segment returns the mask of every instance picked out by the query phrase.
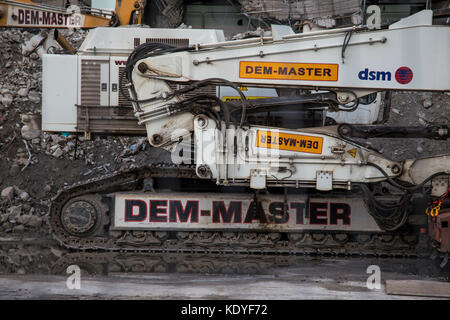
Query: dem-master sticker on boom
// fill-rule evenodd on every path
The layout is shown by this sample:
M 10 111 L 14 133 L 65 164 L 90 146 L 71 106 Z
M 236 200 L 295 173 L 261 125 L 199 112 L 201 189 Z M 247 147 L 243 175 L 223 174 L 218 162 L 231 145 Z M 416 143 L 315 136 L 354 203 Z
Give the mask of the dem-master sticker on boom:
M 246 61 L 240 61 L 239 74 L 240 78 L 263 79 L 294 80 L 319 81 L 338 81 L 338 64 L 310 63 L 296 63 L 274 62 Z
M 283 150 L 317 154 L 321 154 L 323 145 L 323 137 L 310 136 L 298 134 L 294 134 L 279 132 L 261 130 L 257 130 L 257 137 L 256 146 L 258 147 Z

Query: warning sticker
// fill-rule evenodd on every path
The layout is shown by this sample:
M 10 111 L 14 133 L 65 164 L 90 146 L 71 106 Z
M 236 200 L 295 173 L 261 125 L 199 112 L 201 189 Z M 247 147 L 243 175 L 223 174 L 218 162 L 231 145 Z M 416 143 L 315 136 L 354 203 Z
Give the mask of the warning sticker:
M 347 150 L 347 151 L 354 159 L 356 156 L 356 148 L 354 148 L 350 150 Z
M 225 102 L 240 101 L 241 99 L 241 97 L 239 96 L 224 96 L 220 99 Z M 257 96 L 259 97 L 253 96 L 246 96 L 246 99 L 249 100 L 257 99 L 272 98 L 268 96 Z
M 296 80 L 321 81 L 338 81 L 338 64 L 306 63 L 293 63 L 271 62 L 247 61 L 241 61 L 240 64 L 239 74 L 240 78 L 265 79 Z
M 256 146 L 258 147 L 276 149 L 308 153 L 321 154 L 323 145 L 323 137 L 308 136 L 296 134 L 292 134 L 277 132 L 257 130 L 257 139 Z

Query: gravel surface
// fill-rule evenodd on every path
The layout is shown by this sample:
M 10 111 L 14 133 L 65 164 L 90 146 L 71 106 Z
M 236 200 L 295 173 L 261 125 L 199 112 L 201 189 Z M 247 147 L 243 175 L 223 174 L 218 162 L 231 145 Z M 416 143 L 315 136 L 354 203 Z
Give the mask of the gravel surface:
M 0 239 L 0 300 L 5 299 L 237 299 L 241 300 L 340 299 L 372 300 L 387 299 L 435 299 L 439 297 L 417 297 L 390 295 L 386 293 L 386 280 L 420 280 L 448 282 L 450 278 L 434 262 L 426 259 L 401 258 L 285 256 L 280 255 L 270 256 L 188 254 L 174 253 L 85 253 L 71 252 L 57 247 L 55 243 L 38 241 L 10 242 Z M 368 289 L 367 282 L 374 266 L 380 269 L 380 288 Z M 80 268 L 80 289 L 75 288 L 71 277 L 74 273 L 73 265 Z

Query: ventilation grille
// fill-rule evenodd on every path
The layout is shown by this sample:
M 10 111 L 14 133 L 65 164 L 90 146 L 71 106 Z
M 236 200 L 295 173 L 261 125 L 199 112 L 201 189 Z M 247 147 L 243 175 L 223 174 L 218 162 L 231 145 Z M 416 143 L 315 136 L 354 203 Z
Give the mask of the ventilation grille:
M 189 39 L 185 38 L 171 38 L 173 39 L 165 38 L 146 38 L 146 43 L 151 42 L 161 43 L 177 47 L 184 47 L 189 45 Z
M 122 107 L 130 107 L 132 106 L 131 101 L 127 100 L 126 97 L 130 98 L 128 91 L 128 90 L 124 85 L 127 83 L 126 78 L 124 75 L 122 86 L 122 88 L 126 96 L 122 95 L 122 90 L 119 90 L 119 106 Z M 119 67 L 119 77 L 117 83 L 121 84 L 120 83 L 120 78 L 122 74 L 125 70 L 125 67 Z
M 151 42 L 160 43 L 169 45 L 177 47 L 182 47 L 189 46 L 189 39 L 187 38 L 146 38 L 145 41 L 146 43 Z M 134 46 L 135 48 L 141 44 L 140 38 L 134 38 Z
M 185 99 L 186 99 L 200 95 L 209 95 L 216 96 L 216 86 L 214 85 L 207 85 L 209 86 L 200 87 L 181 96 Z M 168 83 L 172 90 L 178 90 L 184 88 L 186 85 L 179 84 L 171 82 Z
M 136 117 L 134 115 L 132 108 L 113 107 L 115 108 L 100 106 L 77 106 L 77 126 L 76 128 L 78 132 L 93 133 L 120 134 L 118 135 L 128 134 L 146 136 L 146 128 L 142 125 L 138 125 Z
M 83 60 L 81 66 L 81 105 L 100 105 L 100 92 L 101 88 L 100 67 L 100 62 L 93 60 Z

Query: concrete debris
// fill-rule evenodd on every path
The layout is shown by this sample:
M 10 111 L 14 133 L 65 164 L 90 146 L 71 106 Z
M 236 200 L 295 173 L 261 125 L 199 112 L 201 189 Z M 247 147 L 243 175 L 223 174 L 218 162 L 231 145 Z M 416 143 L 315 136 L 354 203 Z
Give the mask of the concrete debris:
M 416 150 L 418 150 L 416 151 L 420 154 L 424 152 L 422 151 L 424 151 L 422 146 L 420 145 L 419 145 Z
M 261 0 L 239 0 L 243 12 L 244 12 L 253 18 L 274 18 L 281 21 L 297 19 L 302 20 L 313 20 L 315 19 L 322 20 L 326 18 L 337 16 L 351 15 L 360 11 L 360 6 L 361 4 L 359 0 L 315 0 L 293 1 Z M 323 21 L 329 24 L 329 21 Z
M 147 142 L 147 138 L 140 138 L 137 143 L 131 145 L 127 148 L 121 152 L 120 157 L 125 158 L 123 157 L 128 157 L 128 156 L 137 154 L 139 151 L 145 149 L 145 145 Z
M 34 230 L 36 233 L 45 221 L 42 215 L 46 213 L 37 208 L 31 206 L 29 202 L 32 198 L 30 197 L 29 193 L 16 186 L 10 186 L 2 190 L 2 200 L 0 202 L 0 232 L 6 232 L 21 233 Z M 4 199 L 8 199 L 8 202 L 5 203 Z
M 191 25 L 187 25 L 183 23 L 182 23 L 176 28 L 179 29 L 192 29 L 192 26 Z
M 41 131 L 39 130 L 33 129 L 27 125 L 24 125 L 21 130 L 21 134 L 24 139 L 27 140 L 32 140 L 40 137 L 41 133 Z
M 13 96 L 11 94 L 7 93 L 5 94 L 0 96 L 0 100 L 3 106 L 8 107 L 12 104 L 13 100 Z
M 24 191 L 23 191 L 19 193 L 19 198 L 24 201 L 27 201 L 30 197 L 28 193 Z
M 22 211 L 22 206 L 20 205 L 14 205 L 7 209 L 8 221 L 11 223 L 16 223 L 16 222 L 20 215 Z
M 29 57 L 31 58 L 29 59 L 36 60 L 40 58 L 40 57 L 36 52 L 32 52 L 34 53 L 31 53 Z
M 41 94 L 38 92 L 34 91 L 30 91 L 28 95 L 29 102 L 30 101 L 34 103 L 36 103 L 36 104 L 41 102 Z
M 427 116 L 423 110 L 418 110 L 416 114 L 418 118 L 419 123 L 423 126 L 424 126 L 428 125 L 430 121 L 426 118 L 428 118 Z
M 1 197 L 4 198 L 8 198 L 6 199 L 12 200 L 14 197 L 14 187 L 10 186 L 5 188 L 4 188 L 1 193 Z
M 25 149 L 19 148 L 17 151 L 16 156 L 14 160 L 14 164 L 15 164 L 20 167 L 21 167 L 25 166 L 28 162 L 28 158 L 27 153 Z
M 433 101 L 432 103 L 431 99 L 427 99 L 423 101 L 423 107 L 427 109 L 431 107 L 433 105 Z
M 266 31 L 259 27 L 256 30 L 252 31 L 245 31 L 247 32 L 237 34 L 232 37 L 232 40 L 236 40 L 245 39 L 251 37 L 268 37 L 272 35 L 272 32 L 270 31 Z
M 0 274 L 17 274 L 21 275 L 28 274 L 49 274 L 57 261 L 58 257 L 54 255 L 48 244 L 45 242 L 22 243 L 4 242 L 0 247 Z
M 27 223 L 30 219 L 30 215 L 22 215 L 17 218 L 17 223 L 21 224 L 22 225 Z
M 90 169 L 83 174 L 84 176 L 88 176 L 95 172 L 105 174 L 110 172 L 109 168 L 111 165 L 112 164 L 108 163 L 104 165 L 103 165 Z
M 28 87 L 24 88 L 19 89 L 18 93 L 17 93 L 20 97 L 24 97 L 28 95 L 29 89 Z
M 39 126 L 40 120 L 40 115 L 30 114 L 20 114 L 20 116 L 21 122 L 22 122 L 27 125 L 31 128 L 37 130 L 41 129 L 40 128 L 40 124 Z
M 26 274 L 26 270 L 23 268 L 18 268 L 16 273 L 19 275 L 25 275 Z
M 53 157 L 60 158 L 62 155 L 63 157 L 64 152 L 58 147 L 52 154 Z
M 393 92 L 391 113 L 389 119 L 385 124 L 389 126 L 427 126 L 432 125 L 447 124 L 450 120 L 448 116 L 450 113 L 450 97 L 445 94 L 439 93 Z M 384 155 L 394 160 L 399 161 L 415 158 L 419 156 L 424 157 L 441 154 L 447 150 L 450 150 L 450 140 L 445 140 L 441 141 L 424 139 L 386 139 L 370 139 L 374 142 L 373 146 L 376 150 L 383 148 Z M 440 104 L 440 108 L 432 107 L 425 109 L 423 103 L 427 100 L 432 101 L 435 106 Z
M 28 56 L 37 49 L 36 48 L 42 44 L 47 37 L 48 36 L 48 32 L 44 30 L 38 34 L 32 37 L 28 40 L 23 43 L 21 47 L 21 51 L 23 56 Z
M 50 249 L 52 254 L 59 258 L 60 257 L 62 257 L 64 253 L 63 251 L 62 251 L 58 248 L 52 246 Z
M 418 120 L 420 124 L 420 125 L 425 126 L 429 125 L 428 124 L 426 120 L 424 118 L 420 117 L 419 116 Z
M 396 108 L 392 108 L 391 111 L 396 114 L 401 115 L 402 115 L 401 111 L 400 110 Z
M 155 17 L 157 21 L 157 25 L 162 28 L 174 28 L 180 25 L 182 21 L 184 14 L 184 0 L 153 0 L 151 4 L 150 9 L 152 9 L 156 12 L 158 12 Z
M 25 229 L 24 225 L 16 225 L 18 226 L 14 226 L 12 232 L 15 233 L 22 233 L 26 230 Z
M 52 134 L 51 137 L 51 141 L 52 139 L 53 143 L 58 145 L 61 146 L 65 145 L 67 140 L 66 140 L 65 136 L 56 134 Z
M 12 200 L 17 196 L 23 201 L 27 201 L 30 197 L 28 193 L 27 192 L 22 190 L 16 186 L 11 186 L 4 188 L 1 193 L 1 197 L 4 198 L 8 198 L 6 199 Z
M 133 163 L 137 161 L 132 157 L 126 157 L 128 158 L 123 158 L 123 161 L 126 162 L 132 162 Z
M 32 215 L 30 215 L 29 218 L 26 223 L 26 226 L 33 228 L 39 228 L 42 224 L 43 219 L 40 217 Z
M 10 175 L 8 176 L 14 177 L 20 172 L 20 168 L 19 164 L 15 163 L 13 163 L 10 168 L 8 174 Z M 18 158 L 14 160 L 22 163 L 22 158 Z

